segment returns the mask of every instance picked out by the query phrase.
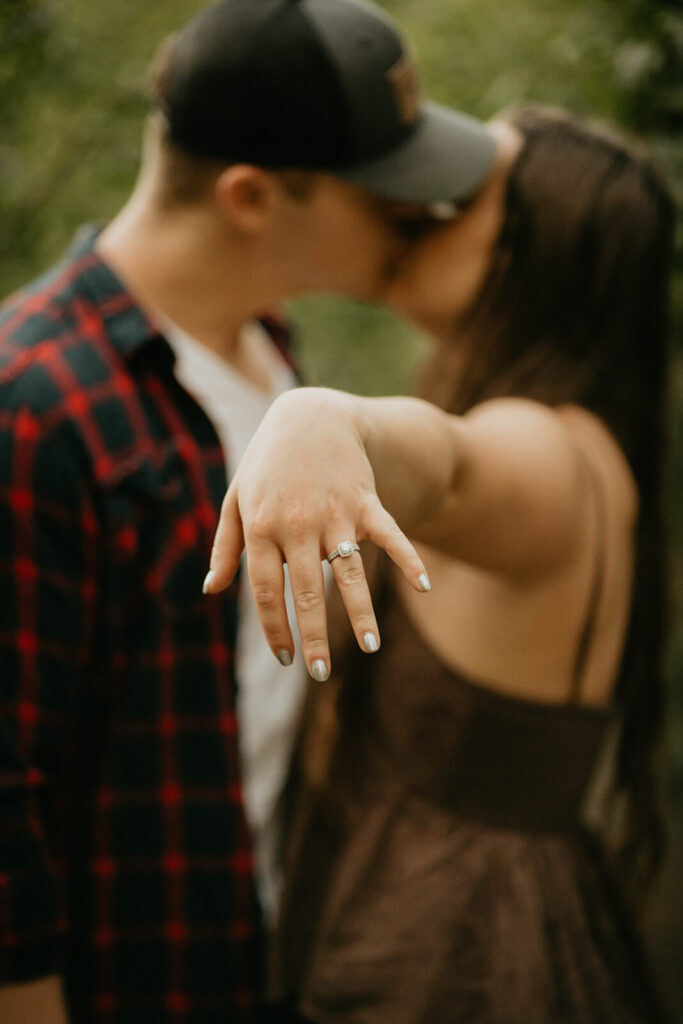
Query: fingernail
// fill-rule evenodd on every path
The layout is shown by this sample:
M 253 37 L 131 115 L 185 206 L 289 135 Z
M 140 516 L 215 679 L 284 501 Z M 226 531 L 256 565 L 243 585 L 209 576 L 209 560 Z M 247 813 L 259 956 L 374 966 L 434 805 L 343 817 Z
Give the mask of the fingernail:
M 211 587 L 215 579 L 216 574 L 214 570 L 210 570 L 207 574 L 204 581 L 202 589 L 203 595 L 209 593 Z
M 286 649 L 281 649 L 276 652 L 276 657 L 279 662 L 283 667 L 287 667 L 291 665 L 293 660 L 292 655 L 290 651 Z
M 372 632 L 368 632 L 363 635 L 363 646 L 366 653 L 376 653 L 379 649 L 379 644 L 376 635 Z
M 314 680 L 321 682 L 327 681 L 329 677 L 329 671 L 326 662 L 322 659 L 317 659 L 312 663 L 311 670 L 311 674 Z
M 422 573 L 419 578 L 418 581 L 420 587 L 423 592 L 427 592 L 431 591 L 431 583 L 427 574 L 426 573 Z

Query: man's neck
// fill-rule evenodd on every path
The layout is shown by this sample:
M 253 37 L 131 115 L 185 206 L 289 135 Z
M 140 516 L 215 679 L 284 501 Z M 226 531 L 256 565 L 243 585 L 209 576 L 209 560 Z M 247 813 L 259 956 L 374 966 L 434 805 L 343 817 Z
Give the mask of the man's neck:
M 151 319 L 166 318 L 190 335 L 231 361 L 238 356 L 240 327 L 249 319 L 263 312 L 278 300 L 279 296 L 266 294 L 237 241 L 231 246 L 215 220 L 199 206 L 161 212 L 143 197 L 135 194 L 118 215 L 103 231 L 96 242 L 97 251 L 118 275 Z

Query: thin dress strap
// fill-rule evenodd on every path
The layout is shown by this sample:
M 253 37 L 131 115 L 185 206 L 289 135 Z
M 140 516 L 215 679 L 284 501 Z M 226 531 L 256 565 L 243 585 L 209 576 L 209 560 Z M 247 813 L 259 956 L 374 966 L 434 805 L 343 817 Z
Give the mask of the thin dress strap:
M 604 490 L 597 474 L 583 452 L 580 452 L 583 464 L 586 471 L 595 500 L 597 528 L 596 561 L 585 622 L 579 639 L 570 693 L 570 703 L 578 703 L 580 699 L 582 678 L 594 631 L 597 612 L 603 584 L 606 540 L 606 514 Z

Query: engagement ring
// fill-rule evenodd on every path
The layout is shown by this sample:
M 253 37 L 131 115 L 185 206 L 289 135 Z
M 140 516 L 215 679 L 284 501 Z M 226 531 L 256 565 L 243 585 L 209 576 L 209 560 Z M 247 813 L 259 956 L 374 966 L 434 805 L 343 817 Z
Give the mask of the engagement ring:
M 356 551 L 360 551 L 359 544 L 351 541 L 342 541 L 336 548 L 327 555 L 327 561 L 331 563 L 333 559 L 339 556 L 343 558 L 349 557 Z

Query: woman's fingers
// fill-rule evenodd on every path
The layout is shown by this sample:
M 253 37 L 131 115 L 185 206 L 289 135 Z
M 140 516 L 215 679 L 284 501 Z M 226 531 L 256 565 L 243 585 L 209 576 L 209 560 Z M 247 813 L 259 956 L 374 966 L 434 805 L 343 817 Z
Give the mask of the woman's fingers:
M 238 570 L 244 545 L 244 536 L 242 523 L 237 505 L 236 493 L 230 487 L 223 502 L 210 560 L 210 569 L 204 581 L 203 590 L 204 594 L 216 594 L 226 588 L 233 580 Z
M 351 624 L 360 648 L 367 653 L 374 653 L 379 649 L 380 636 L 360 552 L 354 551 L 349 555 L 338 554 L 331 562 L 332 570 Z M 348 529 L 344 535 L 350 540 L 355 535 Z M 330 547 L 328 552 L 334 549 Z
M 420 592 L 431 591 L 431 584 L 423 562 L 413 545 L 378 499 L 365 516 L 363 536 L 385 551 L 413 587 Z
M 290 504 L 279 501 L 288 510 L 286 516 L 281 510 L 265 524 L 265 516 L 246 518 L 243 526 L 235 487 L 231 487 L 223 504 L 213 549 L 210 570 L 204 585 L 205 593 L 216 593 L 228 586 L 236 574 L 246 537 L 249 574 L 254 598 L 266 639 L 274 654 L 283 664 L 289 664 L 295 652 L 285 603 L 283 561 L 287 563 L 304 659 L 313 678 L 322 681 L 328 678 L 331 669 L 326 616 L 324 579 L 320 560 L 334 550 L 339 551 L 331 566 L 359 646 L 369 654 L 379 650 L 380 636 L 360 554 L 354 549 L 356 537 L 368 539 L 387 553 L 415 589 L 425 592 L 431 588 L 424 564 L 411 543 L 375 495 L 369 495 L 342 518 L 335 516 L 334 533 L 330 527 L 329 504 L 325 514 L 312 514 L 309 507 L 304 526 L 299 519 L 294 532 Z
M 306 544 L 287 551 L 286 554 L 290 583 L 295 606 L 304 659 L 311 677 L 323 683 L 329 676 L 331 667 L 328 639 L 324 579 L 320 557 L 319 541 L 312 537 Z
M 287 614 L 284 590 L 284 570 L 281 552 L 274 543 L 264 540 L 250 541 L 247 547 L 247 564 L 253 599 L 257 609 L 264 634 L 275 657 L 285 666 L 291 664 L 294 656 L 294 645 Z

